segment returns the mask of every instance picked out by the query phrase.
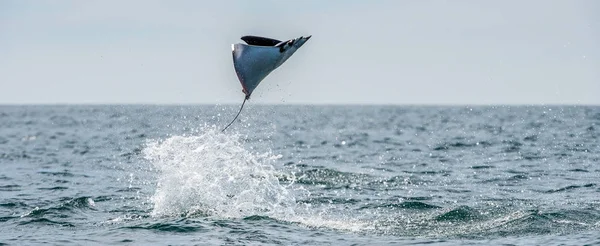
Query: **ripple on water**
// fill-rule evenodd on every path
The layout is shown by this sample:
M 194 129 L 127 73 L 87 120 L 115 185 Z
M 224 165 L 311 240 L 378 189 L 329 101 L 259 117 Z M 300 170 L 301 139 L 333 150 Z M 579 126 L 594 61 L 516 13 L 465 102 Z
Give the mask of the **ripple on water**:
M 480 213 L 476 210 L 468 206 L 460 206 L 456 208 L 455 208 L 440 215 L 436 216 L 435 220 L 438 221 L 463 222 L 469 222 L 480 219 L 481 218 Z
M 383 203 L 371 204 L 360 207 L 360 209 L 376 209 L 380 208 L 393 209 L 398 209 L 419 210 L 423 210 L 440 209 L 441 207 L 423 202 L 417 201 L 403 201 L 405 202 L 395 203 Z
M 147 230 L 163 232 L 186 233 L 196 232 L 201 231 L 205 231 L 204 227 L 199 224 L 194 224 L 185 220 L 181 221 L 177 222 L 170 222 L 148 223 L 144 223 L 139 225 L 131 226 L 125 226 L 120 228 L 126 229 L 137 230 Z
M 10 185 L 1 185 L 0 187 L 0 191 L 19 191 L 21 190 L 21 186 L 20 185 L 12 184 Z
M 586 188 L 591 188 L 596 186 L 596 184 L 594 183 L 588 183 L 590 184 L 580 185 L 572 185 L 556 189 L 553 189 L 545 191 L 544 193 L 554 193 L 563 192 L 575 189 Z
M 75 227 L 75 225 L 71 223 L 63 221 L 57 221 L 46 218 L 33 218 L 29 219 L 22 220 L 17 224 L 22 225 L 28 225 L 32 224 L 39 225 L 47 225 L 54 226 L 56 225 L 66 227 Z
M 48 206 L 42 208 L 36 207 L 32 209 L 28 212 L 22 215 L 21 214 L 21 218 L 58 218 L 65 219 L 77 214 L 81 211 L 91 210 L 95 210 L 95 201 L 90 197 L 77 197 L 79 198 L 64 199 L 56 204 Z

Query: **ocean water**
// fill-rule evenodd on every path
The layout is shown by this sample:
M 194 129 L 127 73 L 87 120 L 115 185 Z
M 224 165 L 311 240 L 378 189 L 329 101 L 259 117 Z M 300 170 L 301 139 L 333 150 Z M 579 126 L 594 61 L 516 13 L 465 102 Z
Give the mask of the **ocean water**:
M 458 106 L 446 107 L 424 106 L 279 106 L 253 105 L 250 101 L 238 121 L 224 133 L 219 130 L 230 121 L 237 111 L 236 106 L 0 106 L 0 245 L 381 245 L 394 244 L 473 245 L 571 245 L 600 244 L 600 106 Z

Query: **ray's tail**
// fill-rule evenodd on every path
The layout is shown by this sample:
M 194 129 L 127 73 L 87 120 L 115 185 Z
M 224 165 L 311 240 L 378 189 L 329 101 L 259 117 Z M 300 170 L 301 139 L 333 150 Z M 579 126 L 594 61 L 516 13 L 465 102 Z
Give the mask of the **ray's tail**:
M 226 127 L 222 129 L 222 132 L 224 132 L 229 126 L 233 124 L 240 114 L 243 108 L 245 103 L 249 98 L 247 95 L 244 99 L 243 103 L 242 103 L 238 113 L 237 114 L 234 118 Z

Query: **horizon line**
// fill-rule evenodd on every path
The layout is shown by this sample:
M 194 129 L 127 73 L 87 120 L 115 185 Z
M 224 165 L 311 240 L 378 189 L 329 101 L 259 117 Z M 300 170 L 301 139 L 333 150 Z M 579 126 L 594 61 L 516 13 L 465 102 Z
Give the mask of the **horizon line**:
M 469 103 L 389 103 L 272 103 L 258 102 L 252 104 L 256 106 L 408 106 L 455 107 L 508 107 L 514 106 L 516 107 L 539 106 L 582 106 L 586 107 L 593 106 L 600 106 L 600 104 L 586 103 Z M 62 102 L 58 103 L 12 103 L 0 102 L 0 106 L 4 107 L 9 106 L 239 106 L 239 103 L 91 103 L 87 102 L 79 103 L 66 103 Z

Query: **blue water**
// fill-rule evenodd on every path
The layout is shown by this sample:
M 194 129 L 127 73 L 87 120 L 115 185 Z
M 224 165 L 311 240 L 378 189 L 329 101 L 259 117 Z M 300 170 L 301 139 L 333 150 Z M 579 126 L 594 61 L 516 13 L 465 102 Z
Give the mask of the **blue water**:
M 383 106 L 267 106 L 248 103 L 239 120 L 223 134 L 219 131 L 238 112 L 235 106 L 0 106 L 0 245 L 95 245 L 223 245 L 301 245 L 462 244 L 569 245 L 600 244 L 600 106 L 489 106 L 485 107 Z

